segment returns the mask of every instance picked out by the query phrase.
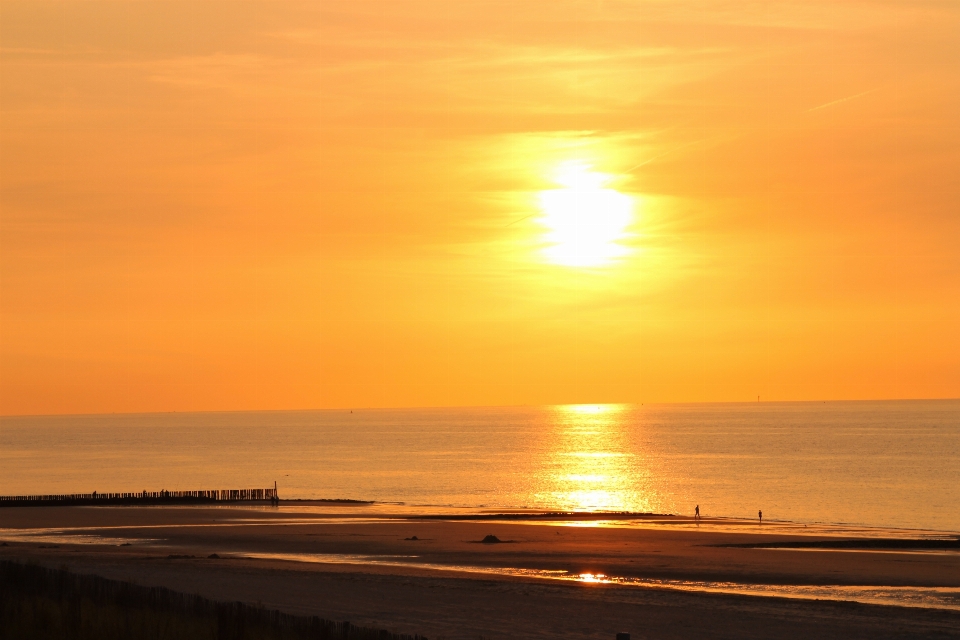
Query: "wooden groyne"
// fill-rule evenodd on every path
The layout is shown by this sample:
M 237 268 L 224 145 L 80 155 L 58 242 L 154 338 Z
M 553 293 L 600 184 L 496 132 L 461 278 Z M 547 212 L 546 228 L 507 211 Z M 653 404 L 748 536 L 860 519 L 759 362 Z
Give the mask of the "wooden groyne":
M 0 496 L 0 507 L 64 506 L 139 505 L 159 505 L 258 502 L 277 503 L 279 499 L 276 487 L 264 489 L 208 490 L 188 491 L 149 491 L 120 493 L 97 493 L 6 496 Z

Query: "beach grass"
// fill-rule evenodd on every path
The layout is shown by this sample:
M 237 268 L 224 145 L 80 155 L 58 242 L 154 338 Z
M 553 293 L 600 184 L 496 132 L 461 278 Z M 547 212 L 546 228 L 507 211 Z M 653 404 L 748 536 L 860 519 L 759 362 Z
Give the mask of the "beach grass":
M 159 587 L 147 587 L 91 575 L 73 573 L 65 569 L 51 569 L 36 564 L 2 561 L 0 565 L 0 640 L 123 640 L 127 639 L 162 640 L 298 640 L 302 639 L 359 640 L 427 640 L 419 636 L 402 635 L 314 617 L 296 616 L 240 602 L 220 602 Z

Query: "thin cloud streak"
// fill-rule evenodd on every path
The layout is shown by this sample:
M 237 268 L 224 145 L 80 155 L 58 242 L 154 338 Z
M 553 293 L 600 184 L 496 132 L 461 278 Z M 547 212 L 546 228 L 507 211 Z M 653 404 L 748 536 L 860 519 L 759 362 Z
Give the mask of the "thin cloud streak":
M 811 112 L 823 109 L 839 104 L 854 100 L 880 90 L 876 88 L 850 96 L 832 101 L 809 109 L 808 112 Z

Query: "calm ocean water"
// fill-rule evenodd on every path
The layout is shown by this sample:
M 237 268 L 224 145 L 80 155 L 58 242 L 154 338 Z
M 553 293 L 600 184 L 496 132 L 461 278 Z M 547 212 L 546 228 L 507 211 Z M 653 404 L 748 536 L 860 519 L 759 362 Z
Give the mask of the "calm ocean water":
M 691 513 L 697 503 L 705 515 L 754 517 L 761 508 L 766 518 L 810 522 L 859 524 L 960 531 L 960 401 L 937 401 L 581 406 L 288 412 L 193 413 L 0 418 L 0 494 L 264 487 L 278 481 L 282 497 L 364 499 L 439 506 L 534 507 Z

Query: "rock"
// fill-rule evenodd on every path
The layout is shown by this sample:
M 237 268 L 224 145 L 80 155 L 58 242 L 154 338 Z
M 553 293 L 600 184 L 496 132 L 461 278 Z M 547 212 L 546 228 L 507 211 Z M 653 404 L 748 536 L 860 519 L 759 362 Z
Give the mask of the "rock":
M 499 543 L 503 542 L 496 536 L 491 534 L 484 537 L 481 542 L 485 544 L 490 544 Z

